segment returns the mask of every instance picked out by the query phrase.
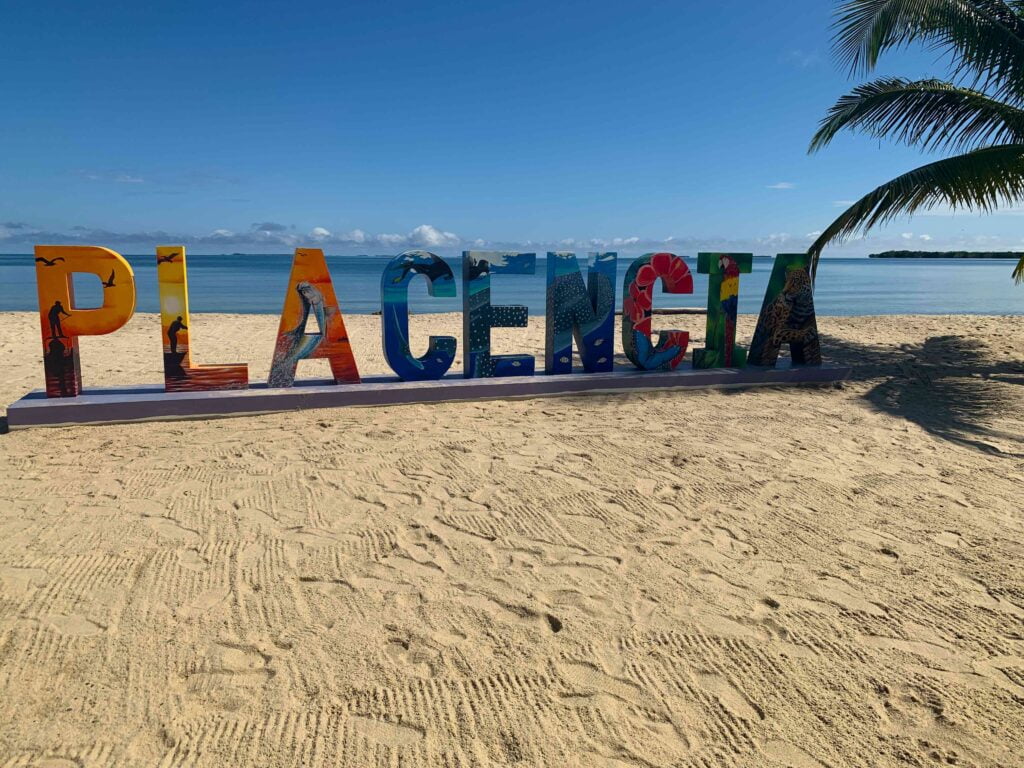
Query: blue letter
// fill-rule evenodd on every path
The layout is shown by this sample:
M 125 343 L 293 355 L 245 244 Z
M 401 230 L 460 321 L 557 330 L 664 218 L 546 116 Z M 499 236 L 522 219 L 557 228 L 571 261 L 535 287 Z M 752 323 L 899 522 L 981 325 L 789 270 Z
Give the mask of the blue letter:
M 490 274 L 533 274 L 535 270 L 536 253 L 465 251 L 463 255 L 464 357 L 465 378 L 513 376 L 526 376 L 534 374 L 534 357 L 527 355 L 509 355 L 491 356 L 490 351 L 490 331 L 492 327 L 525 327 L 527 323 L 527 307 L 520 305 L 506 305 L 492 306 L 490 302 Z
M 427 380 L 440 379 L 453 364 L 457 342 L 453 336 L 430 336 L 427 354 L 418 358 L 413 356 L 410 349 L 408 327 L 408 287 L 414 276 L 420 274 L 427 278 L 429 295 L 441 297 L 455 297 L 456 291 L 453 272 L 447 263 L 436 255 L 423 251 L 407 251 L 388 263 L 381 277 L 382 315 L 382 334 L 384 355 L 390 367 L 404 380 Z
M 614 362 L 613 351 L 617 253 L 593 253 L 586 286 L 574 252 L 548 252 L 547 257 L 547 295 L 545 373 L 550 374 L 567 374 L 572 372 L 572 344 L 574 336 L 584 370 L 589 372 L 612 371 Z

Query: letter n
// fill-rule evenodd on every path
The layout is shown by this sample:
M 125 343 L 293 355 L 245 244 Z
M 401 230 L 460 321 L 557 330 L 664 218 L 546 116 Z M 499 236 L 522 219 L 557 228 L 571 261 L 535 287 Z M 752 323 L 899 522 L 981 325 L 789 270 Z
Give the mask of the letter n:
M 547 284 L 545 370 L 546 374 L 567 374 L 572 372 L 572 345 L 574 337 L 585 372 L 612 371 L 614 362 L 613 348 L 616 292 L 617 253 L 593 253 L 586 285 L 574 252 L 547 252 Z

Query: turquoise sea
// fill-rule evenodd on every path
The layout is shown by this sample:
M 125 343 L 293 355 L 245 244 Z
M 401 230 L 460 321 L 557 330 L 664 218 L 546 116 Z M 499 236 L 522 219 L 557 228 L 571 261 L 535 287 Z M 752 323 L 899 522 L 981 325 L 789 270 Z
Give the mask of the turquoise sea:
M 1009 277 L 1015 262 L 1008 260 L 885 260 L 861 258 L 825 258 L 819 269 L 815 295 L 816 310 L 821 315 L 922 314 L 1024 314 L 1024 286 L 1015 286 Z M 190 305 L 193 312 L 257 313 L 277 314 L 282 308 L 292 255 L 188 255 Z M 343 312 L 368 313 L 380 311 L 380 276 L 390 256 L 327 256 L 327 260 Z M 0 311 L 37 309 L 33 255 L 0 255 Z M 500 275 L 493 278 L 492 300 L 495 304 L 527 304 L 531 315 L 545 314 L 545 267 L 543 254 L 538 254 L 537 274 L 529 276 Z M 155 255 L 126 255 L 136 273 L 138 312 L 158 311 Z M 774 258 L 770 256 L 755 256 L 753 273 L 741 277 L 740 312 L 758 312 Z M 410 305 L 413 312 L 461 311 L 461 298 L 444 299 L 428 297 L 425 280 L 415 280 L 410 291 Z M 706 305 L 707 276 L 695 274 L 695 294 L 686 296 L 660 295 L 657 307 L 700 307 Z M 76 302 L 82 308 L 101 304 L 100 279 L 81 274 L 75 278 Z M 618 266 L 620 295 L 623 275 L 635 254 L 620 253 Z M 459 254 L 443 254 L 459 275 Z M 685 256 L 691 270 L 696 270 L 696 258 L 692 254 Z

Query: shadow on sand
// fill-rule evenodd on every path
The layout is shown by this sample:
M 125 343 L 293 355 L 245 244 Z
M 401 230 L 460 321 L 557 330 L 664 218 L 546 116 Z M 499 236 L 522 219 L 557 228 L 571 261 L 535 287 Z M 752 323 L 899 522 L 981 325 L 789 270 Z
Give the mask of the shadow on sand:
M 863 397 L 878 410 L 913 422 L 937 437 L 994 455 L 1024 459 L 1024 433 L 1012 426 L 1024 423 L 1024 376 L 1024 362 L 1014 361 L 999 362 L 991 349 L 982 343 L 959 336 L 932 336 L 922 343 L 893 346 L 860 344 L 839 338 L 822 336 L 828 360 L 853 366 L 852 381 L 874 383 Z

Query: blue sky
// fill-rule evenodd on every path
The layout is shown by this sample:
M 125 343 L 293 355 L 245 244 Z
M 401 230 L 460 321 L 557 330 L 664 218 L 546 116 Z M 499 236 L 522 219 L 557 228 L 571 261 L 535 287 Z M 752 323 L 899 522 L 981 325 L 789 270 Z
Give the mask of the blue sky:
M 194 252 L 287 251 L 320 243 L 331 253 L 388 253 L 407 247 L 648 248 L 753 250 L 758 253 L 800 250 L 850 201 L 923 160 L 917 152 L 852 135 L 809 158 L 806 145 L 824 111 L 854 83 L 830 59 L 828 37 L 833 4 L 824 0 L 676 2 L 503 2 L 136 2 L 44 2 L 8 4 L 0 31 L 0 80 L 5 108 L 0 127 L 0 251 L 14 252 L 38 242 L 89 242 L 138 253 L 164 242 L 184 242 Z M 927 215 L 901 221 L 831 255 L 859 254 L 890 247 L 1015 249 L 1024 247 L 1024 218 L 1013 212 L 992 217 Z M 933 54 L 911 52 L 891 57 L 881 72 L 915 76 L 944 73 Z

